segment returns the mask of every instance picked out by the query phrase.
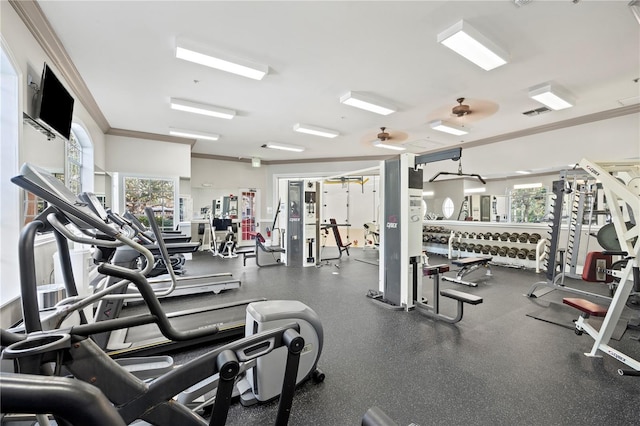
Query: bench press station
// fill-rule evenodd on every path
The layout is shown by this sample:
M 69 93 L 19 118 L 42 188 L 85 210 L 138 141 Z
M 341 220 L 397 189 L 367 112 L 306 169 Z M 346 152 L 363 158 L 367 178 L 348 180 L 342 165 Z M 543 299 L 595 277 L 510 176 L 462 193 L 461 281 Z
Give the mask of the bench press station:
M 483 267 L 487 269 L 485 276 L 492 276 L 491 268 L 489 263 L 492 259 L 492 257 L 486 256 L 481 257 L 471 257 L 452 260 L 451 263 L 455 266 L 462 267 L 458 271 L 456 277 L 454 278 L 443 276 L 442 279 L 448 281 L 472 287 L 476 287 L 477 283 L 462 280 L 463 277 L 479 268 Z

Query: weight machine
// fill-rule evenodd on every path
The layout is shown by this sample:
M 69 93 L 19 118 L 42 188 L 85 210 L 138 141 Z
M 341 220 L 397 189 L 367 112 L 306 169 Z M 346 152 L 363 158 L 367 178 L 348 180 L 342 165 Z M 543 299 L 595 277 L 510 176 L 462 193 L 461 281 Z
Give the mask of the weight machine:
M 422 200 L 423 174 L 420 165 L 445 160 L 460 160 L 462 152 L 460 147 L 440 152 L 418 156 L 412 154 L 404 154 L 384 161 L 381 165 L 381 191 L 384 202 L 381 235 L 379 275 L 379 290 L 370 290 L 367 296 L 380 305 L 393 310 L 410 310 L 419 305 L 418 311 L 434 319 L 457 323 L 460 318 L 449 318 L 437 312 L 437 300 L 434 300 L 434 306 L 425 305 L 422 298 L 421 279 L 425 266 L 426 260 L 422 253 Z M 481 299 L 473 295 L 457 291 L 447 291 L 443 290 L 433 297 L 449 297 L 461 303 L 481 304 Z M 458 315 L 461 319 L 461 309 Z
M 622 257 L 626 260 L 626 265 L 620 271 L 610 270 L 606 272 L 620 279 L 608 309 L 583 299 L 565 298 L 563 302 L 583 312 L 576 322 L 576 334 L 588 333 L 595 341 L 590 352 L 584 354 L 590 357 L 601 357 L 600 353 L 607 354 L 628 366 L 631 370 L 618 369 L 619 374 L 640 376 L 640 362 L 609 346 L 609 342 L 627 301 L 632 292 L 640 287 L 640 225 L 636 222 L 640 215 L 640 163 L 615 164 L 595 163 L 583 158 L 579 164 L 582 168 L 602 183 L 604 194 L 607 200 L 620 249 L 604 253 Z M 595 329 L 588 321 L 590 316 L 603 316 L 604 320 L 599 330 Z M 626 175 L 620 178 L 612 176 L 610 172 L 624 170 Z

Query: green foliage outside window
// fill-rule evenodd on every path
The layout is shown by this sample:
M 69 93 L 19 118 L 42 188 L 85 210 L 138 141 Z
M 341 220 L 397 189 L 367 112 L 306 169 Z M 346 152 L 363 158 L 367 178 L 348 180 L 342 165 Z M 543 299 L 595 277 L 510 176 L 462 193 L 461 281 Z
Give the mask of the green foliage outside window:
M 548 214 L 547 201 L 547 189 L 543 187 L 539 188 L 515 189 L 511 191 L 511 222 L 524 223 L 534 223 L 543 222 L 546 218 Z

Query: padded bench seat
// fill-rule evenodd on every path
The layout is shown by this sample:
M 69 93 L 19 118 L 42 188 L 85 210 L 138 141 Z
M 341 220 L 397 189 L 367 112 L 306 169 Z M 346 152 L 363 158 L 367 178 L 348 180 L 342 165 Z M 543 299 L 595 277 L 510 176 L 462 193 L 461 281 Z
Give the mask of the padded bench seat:
M 467 293 L 452 289 L 445 289 L 440 291 L 440 295 L 450 298 L 454 299 L 461 302 L 466 303 L 473 305 L 479 304 L 483 302 L 483 298 L 482 297 Z
M 591 316 L 600 317 L 605 317 L 607 313 L 607 308 L 597 304 L 584 299 L 578 298 L 563 298 L 563 303 L 575 308 Z
M 483 264 L 488 262 L 492 260 L 492 257 L 469 257 L 465 258 L 452 260 L 452 264 L 456 266 L 460 266 L 462 267 L 466 266 L 470 266 L 478 264 Z

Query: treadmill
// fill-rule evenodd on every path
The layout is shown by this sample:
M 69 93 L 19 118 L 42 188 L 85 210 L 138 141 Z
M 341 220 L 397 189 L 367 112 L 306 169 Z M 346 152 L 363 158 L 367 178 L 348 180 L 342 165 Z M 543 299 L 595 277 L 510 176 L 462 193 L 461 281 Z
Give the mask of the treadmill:
M 127 323 L 138 320 L 139 325 L 120 331 L 115 339 L 111 340 L 111 332 L 97 333 L 91 337 L 111 356 L 116 357 L 133 354 L 150 355 L 178 348 L 216 341 L 229 340 L 243 335 L 246 318 L 246 307 L 249 303 L 265 299 L 253 299 L 240 301 L 212 307 L 192 309 L 168 314 L 171 325 L 179 330 L 199 330 L 197 338 L 183 341 L 170 340 L 164 337 L 156 325 L 149 320 L 150 315 L 138 315 L 127 319 Z M 98 215 L 82 200 L 75 195 L 59 180 L 47 171 L 27 163 L 22 166 L 20 174 L 11 179 L 13 183 L 43 199 L 53 206 L 47 209 L 53 212 L 46 215 L 46 221 L 61 235 L 76 242 L 113 247 L 125 243 L 147 257 L 147 266 L 152 264 L 153 256 L 149 250 L 128 238 L 120 229 L 107 222 L 106 212 Z M 22 299 L 26 332 L 39 331 L 40 324 L 38 303 L 35 287 L 35 272 L 33 254 L 33 241 L 38 228 L 34 226 L 22 231 L 20 247 Z M 116 290 L 108 294 L 112 289 L 108 288 L 85 298 L 71 297 L 67 302 L 76 309 L 78 304 L 86 305 L 98 301 L 95 319 L 96 327 L 101 320 L 118 318 L 121 313 L 123 299 L 128 297 L 124 292 L 129 282 L 109 276 L 109 286 L 115 286 Z M 79 236 L 65 227 L 70 222 L 79 229 L 95 229 L 104 235 L 105 241 Z M 60 318 L 66 317 L 70 306 L 60 305 L 57 310 Z M 168 254 L 164 242 L 158 241 L 162 255 Z M 201 332 L 208 329 L 211 333 Z
M 241 281 L 234 278 L 230 272 L 188 276 L 153 278 L 147 280 L 156 293 L 156 297 L 160 298 L 193 295 L 201 293 L 211 293 L 218 294 L 222 291 L 236 289 L 241 286 Z M 143 244 L 156 256 L 160 256 L 160 249 L 158 245 L 158 240 L 163 240 L 169 254 L 173 254 L 196 251 L 201 243 L 183 242 L 170 242 L 163 238 L 157 238 L 161 234 L 154 220 L 148 220 L 152 226 L 151 233 L 143 232 L 132 219 L 133 215 L 125 214 L 125 218 L 107 212 L 94 194 L 89 192 L 84 192 L 80 196 L 97 215 L 106 220 L 110 220 L 120 226 L 130 225 L 133 230 L 152 240 L 155 244 Z M 130 267 L 126 263 L 133 264 L 139 257 L 139 253 L 129 249 L 129 255 L 119 256 L 119 264 L 126 267 Z M 125 302 L 137 302 L 142 300 L 135 287 L 131 287 L 126 291 L 130 294 L 138 294 L 138 297 L 125 298 Z M 165 265 L 171 265 L 170 259 L 163 259 Z M 168 274 L 171 268 L 167 267 Z M 131 223 L 124 222 L 128 219 Z

